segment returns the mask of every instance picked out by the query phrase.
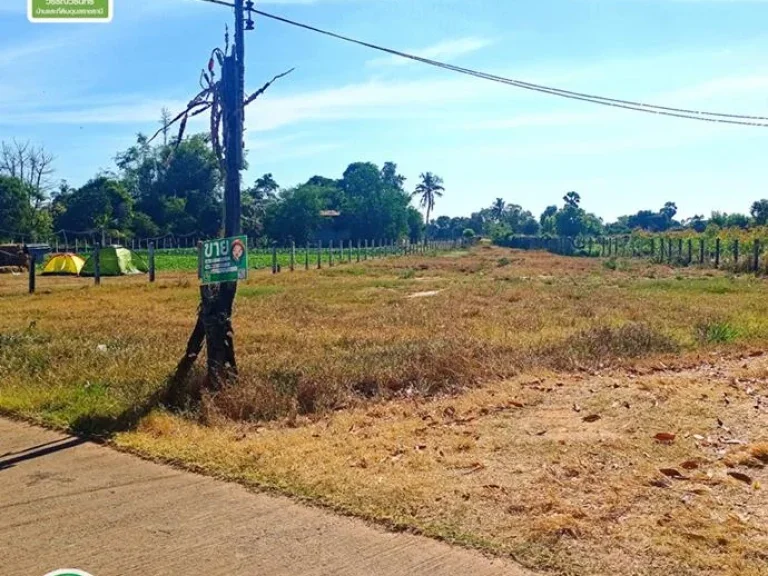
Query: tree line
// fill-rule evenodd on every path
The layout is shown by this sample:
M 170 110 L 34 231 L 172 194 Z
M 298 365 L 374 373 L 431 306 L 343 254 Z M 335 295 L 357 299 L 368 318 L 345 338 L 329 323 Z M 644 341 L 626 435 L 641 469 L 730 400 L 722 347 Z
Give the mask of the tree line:
M 452 240 L 461 237 L 483 236 L 501 242 L 512 236 L 590 236 L 627 234 L 635 230 L 658 232 L 689 229 L 701 232 L 724 228 L 768 225 L 768 199 L 753 202 L 749 214 L 713 212 L 708 219 L 701 215 L 680 221 L 676 204 L 668 201 L 659 210 L 642 210 L 607 223 L 581 207 L 581 195 L 573 190 L 565 194 L 560 205 L 550 205 L 538 216 L 514 203 L 497 198 L 492 205 L 464 217 L 431 217 L 446 188 L 440 176 L 425 171 L 412 191 L 406 190 L 406 181 L 393 162 L 386 162 L 380 167 L 370 162 L 352 162 L 338 179 L 317 175 L 297 186 L 282 188 L 268 172 L 242 190 L 243 233 L 263 243 L 341 242 L 374 239 L 422 241 L 425 237 L 437 240 Z M 91 238 L 108 237 L 129 241 L 134 238 L 183 237 L 216 237 L 222 225 L 223 178 L 207 134 L 196 134 L 173 144 L 153 144 L 141 134 L 134 145 L 116 154 L 114 169 L 100 172 L 78 189 L 63 181 L 54 183 L 54 157 L 41 147 L 15 141 L 0 143 L 0 241 L 48 241 L 56 231 L 88 234 Z
M 98 240 L 102 236 L 126 241 L 135 238 L 156 238 L 168 235 L 210 237 L 218 235 L 222 225 L 223 176 L 207 135 L 197 133 L 176 144 L 151 144 L 145 136 L 139 135 L 135 144 L 115 156 L 115 169 L 98 173 L 80 188 L 71 187 L 67 182 L 53 183 L 52 156 L 43 149 L 19 142 L 3 143 L 0 149 L 0 239 L 31 242 L 47 240 L 57 230 L 73 235 L 85 233 Z M 243 233 L 262 242 L 344 242 L 368 239 L 421 241 L 425 231 L 424 215 L 411 203 L 416 198 L 429 216 L 444 189 L 442 179 L 431 172 L 424 173 L 412 193 L 405 189 L 406 178 L 399 174 L 395 162 L 385 162 L 382 167 L 370 162 L 353 162 L 338 179 L 315 175 L 303 184 L 282 189 L 271 174 L 264 174 L 242 191 Z
M 658 233 L 676 230 L 692 230 L 698 233 L 708 232 L 712 233 L 725 228 L 746 228 L 768 225 L 768 200 L 764 199 L 753 203 L 749 214 L 712 212 L 709 219 L 700 214 L 687 219 L 676 219 L 678 208 L 674 202 L 667 202 L 658 210 L 641 210 L 635 213 L 618 217 L 615 221 L 606 223 L 600 217 L 581 208 L 581 195 L 573 190 L 565 194 L 560 205 L 549 205 L 538 217 L 518 204 L 507 203 L 503 198 L 497 198 L 491 206 L 480 210 L 467 217 L 439 217 L 428 225 L 428 234 L 434 239 L 452 239 L 461 236 L 486 236 L 501 244 L 513 236 L 577 237 L 582 236 L 625 235 L 637 231 L 654 232 Z

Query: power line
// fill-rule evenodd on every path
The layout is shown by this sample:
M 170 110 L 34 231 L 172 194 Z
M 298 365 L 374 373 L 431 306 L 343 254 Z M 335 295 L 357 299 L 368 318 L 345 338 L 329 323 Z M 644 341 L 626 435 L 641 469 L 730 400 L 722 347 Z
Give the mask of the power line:
M 270 19 L 337 39 L 396 56 L 467 75 L 537 92 L 579 101 L 652 114 L 709 122 L 758 127 L 768 127 L 766 123 L 754 121 L 766 121 L 768 117 L 714 112 L 664 106 L 606 97 L 587 93 L 571 91 L 499 76 L 430 59 L 388 48 L 342 35 L 259 10 L 254 8 L 253 12 Z M 206 2 L 231 7 L 235 5 L 223 0 L 199 0 Z

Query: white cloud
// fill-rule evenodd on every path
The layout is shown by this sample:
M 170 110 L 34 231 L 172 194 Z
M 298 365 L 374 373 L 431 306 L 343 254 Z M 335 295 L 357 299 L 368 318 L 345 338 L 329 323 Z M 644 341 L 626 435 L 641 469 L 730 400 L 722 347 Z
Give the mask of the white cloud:
M 15 45 L 0 46 L 0 68 L 11 65 L 19 65 L 20 61 L 27 58 L 37 56 L 57 50 L 73 44 L 77 40 L 73 34 L 67 35 L 60 35 L 48 37 L 31 42 L 27 42 Z
M 493 40 L 485 38 L 471 37 L 465 37 L 440 42 L 424 48 L 404 50 L 403 51 L 423 58 L 451 60 L 463 55 L 475 52 L 493 44 Z M 372 66 L 384 66 L 403 65 L 414 61 L 394 55 L 370 60 L 366 64 Z
M 425 116 L 439 106 L 481 97 L 491 86 L 461 78 L 447 78 L 439 80 L 425 80 L 406 82 L 368 82 L 335 88 L 315 90 L 291 94 L 266 94 L 248 108 L 246 114 L 246 128 L 251 131 L 267 131 L 302 122 L 362 118 Z M 0 124 L 145 124 L 155 125 L 161 108 L 165 106 L 172 110 L 182 110 L 187 102 L 181 100 L 101 95 L 48 108 L 6 103 L 0 107 Z

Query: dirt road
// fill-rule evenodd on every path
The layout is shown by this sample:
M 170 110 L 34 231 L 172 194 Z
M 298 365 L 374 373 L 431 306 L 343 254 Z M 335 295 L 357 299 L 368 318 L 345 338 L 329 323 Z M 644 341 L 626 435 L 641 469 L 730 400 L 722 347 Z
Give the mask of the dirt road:
M 252 493 L 240 486 L 150 463 L 126 454 L 32 426 L 0 419 L 0 562 L 3 574 L 14 576 L 40 576 L 58 568 L 78 568 L 99 576 L 200 574 L 208 576 L 269 575 L 468 575 L 478 576 L 530 574 L 518 566 L 418 536 L 388 533 L 361 522 L 304 506 L 284 498 Z

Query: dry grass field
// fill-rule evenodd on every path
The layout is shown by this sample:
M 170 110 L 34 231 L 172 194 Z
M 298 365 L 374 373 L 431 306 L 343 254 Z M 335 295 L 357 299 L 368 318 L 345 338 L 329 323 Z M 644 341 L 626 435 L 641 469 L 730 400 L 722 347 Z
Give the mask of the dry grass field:
M 761 354 L 768 341 L 768 283 L 762 279 L 693 268 L 669 268 L 638 261 L 601 261 L 482 247 L 432 258 L 398 258 L 317 271 L 255 275 L 239 289 L 235 324 L 241 379 L 236 385 L 183 416 L 155 410 L 129 420 L 172 371 L 193 325 L 197 298 L 195 277 L 180 272 L 151 286 L 142 279 L 106 279 L 99 289 L 84 280 L 40 279 L 38 295 L 24 295 L 24 278 L 0 277 L 0 411 L 58 426 L 103 435 L 123 449 L 257 487 L 269 488 L 401 529 L 409 529 L 511 557 L 529 567 L 551 574 L 768 574 L 768 513 L 763 486 L 768 486 L 768 357 Z

